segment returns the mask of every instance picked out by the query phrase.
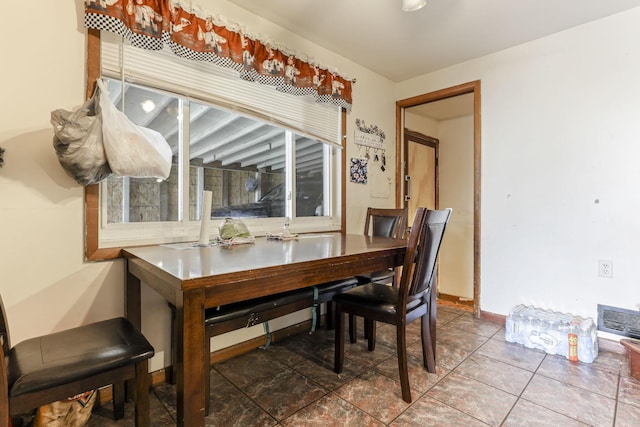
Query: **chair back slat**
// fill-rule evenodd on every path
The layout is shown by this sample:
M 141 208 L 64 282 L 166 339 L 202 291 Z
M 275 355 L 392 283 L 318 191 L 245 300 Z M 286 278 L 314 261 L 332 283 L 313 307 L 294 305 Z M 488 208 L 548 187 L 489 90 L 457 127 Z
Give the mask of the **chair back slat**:
M 3 427 L 8 425 L 9 421 L 9 394 L 8 375 L 5 357 L 5 352 L 2 345 L 0 346 L 0 426 Z
M 368 207 L 366 216 L 364 234 L 380 237 L 385 237 L 400 238 L 404 236 L 404 230 L 406 229 L 407 215 L 407 209 L 405 208 L 394 209 L 376 208 Z
M 452 209 L 440 210 L 428 210 L 424 208 L 418 208 L 409 239 L 402 276 L 400 293 L 404 305 L 411 296 L 418 295 L 430 290 L 437 264 L 438 255 L 447 225 L 451 215 Z
M 0 375 L 0 426 L 6 426 L 9 422 L 9 393 L 8 374 L 6 360 L 5 358 L 9 351 L 10 345 L 9 338 L 9 334 L 4 305 L 0 294 Z
M 11 346 L 10 343 L 10 339 L 8 326 L 5 308 L 3 302 L 1 294 L 0 297 L 0 339 L 5 356 L 8 353 Z

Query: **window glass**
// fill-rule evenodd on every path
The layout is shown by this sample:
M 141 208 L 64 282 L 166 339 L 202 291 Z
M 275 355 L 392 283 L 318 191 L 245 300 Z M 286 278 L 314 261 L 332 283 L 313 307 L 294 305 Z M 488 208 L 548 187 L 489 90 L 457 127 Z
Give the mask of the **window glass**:
M 325 172 L 324 144 L 320 142 L 303 137 L 297 135 L 296 140 L 295 154 L 296 176 L 296 193 L 295 216 L 298 217 L 321 216 L 324 214 L 323 201 L 323 187 Z
M 285 128 L 203 102 L 126 83 L 123 89 L 119 81 L 108 79 L 109 95 L 114 103 L 136 124 L 148 127 L 162 133 L 174 152 L 171 174 L 167 180 L 135 178 L 110 177 L 102 190 L 106 200 L 107 221 L 111 224 L 152 222 L 199 221 L 202 210 L 202 195 L 205 190 L 212 192 L 212 218 L 281 218 L 287 216 L 289 204 L 295 217 L 330 216 L 324 195 L 331 192 L 328 182 L 331 150 L 329 145 Z M 187 171 L 183 180 L 180 163 L 188 150 L 188 159 L 184 160 Z M 287 188 L 287 174 L 292 175 L 291 188 Z M 294 201 L 291 196 L 294 187 L 296 196 Z

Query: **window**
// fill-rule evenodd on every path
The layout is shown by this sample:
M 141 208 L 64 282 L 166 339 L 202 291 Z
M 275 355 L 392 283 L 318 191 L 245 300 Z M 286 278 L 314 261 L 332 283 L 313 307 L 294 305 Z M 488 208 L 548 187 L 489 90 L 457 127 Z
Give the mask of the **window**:
M 216 226 L 224 217 L 241 217 L 255 236 L 279 230 L 287 217 L 291 219 L 293 230 L 297 232 L 339 230 L 341 226 L 341 201 L 342 153 L 339 137 L 342 125 L 338 108 L 311 103 L 303 98 L 280 93 L 270 88 L 221 75 L 229 71 L 211 70 L 211 66 L 180 59 L 157 52 L 141 51 L 111 37 L 103 37 L 101 71 L 108 84 L 110 98 L 134 123 L 154 129 L 165 136 L 174 153 L 171 174 L 167 180 L 111 177 L 100 185 L 100 217 L 98 229 L 98 246 L 104 248 L 140 244 L 197 240 L 203 190 L 213 191 L 212 226 Z M 237 103 L 231 99 L 237 95 Z

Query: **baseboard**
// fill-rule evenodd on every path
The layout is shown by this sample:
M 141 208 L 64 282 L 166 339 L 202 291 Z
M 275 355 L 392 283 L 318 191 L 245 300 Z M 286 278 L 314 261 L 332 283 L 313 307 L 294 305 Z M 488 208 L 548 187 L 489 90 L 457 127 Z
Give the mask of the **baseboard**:
M 444 301 L 452 303 L 455 305 L 460 305 L 460 306 L 473 308 L 474 303 L 472 299 L 470 299 L 458 296 L 445 294 L 441 293 L 438 293 L 437 297 L 439 301 Z
M 480 311 L 480 318 L 500 325 L 504 327 L 506 323 L 506 316 L 504 315 L 482 311 Z
M 210 360 L 212 364 L 221 362 L 237 356 L 254 350 L 266 344 L 267 340 L 266 336 L 261 336 L 250 340 L 242 342 L 220 350 L 211 353 Z M 312 323 L 310 319 L 287 327 L 279 330 L 273 331 L 271 334 L 271 343 L 275 343 L 293 335 L 296 335 L 311 329 Z M 322 316 L 320 325 L 324 324 L 323 320 L 325 316 Z

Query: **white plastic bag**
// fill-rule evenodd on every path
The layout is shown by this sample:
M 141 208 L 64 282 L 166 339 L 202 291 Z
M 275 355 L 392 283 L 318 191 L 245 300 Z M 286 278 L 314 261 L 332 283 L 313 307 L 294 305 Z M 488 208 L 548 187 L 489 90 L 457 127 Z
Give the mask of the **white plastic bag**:
M 64 170 L 78 183 L 85 186 L 97 183 L 108 177 L 111 173 L 103 146 L 101 115 L 97 113 L 99 93 L 98 89 L 77 111 L 70 111 L 59 109 L 51 112 L 51 123 L 54 128 L 53 144 L 59 161 Z
M 104 147 L 109 165 L 113 173 L 119 176 L 160 178 L 165 179 L 169 176 L 171 167 L 172 151 L 164 137 L 159 132 L 132 123 L 125 114 L 121 112 L 113 105 L 108 96 L 108 92 L 103 81 L 99 78 L 98 85 L 102 93 L 100 97 L 100 106 L 102 117 L 102 130 Z

